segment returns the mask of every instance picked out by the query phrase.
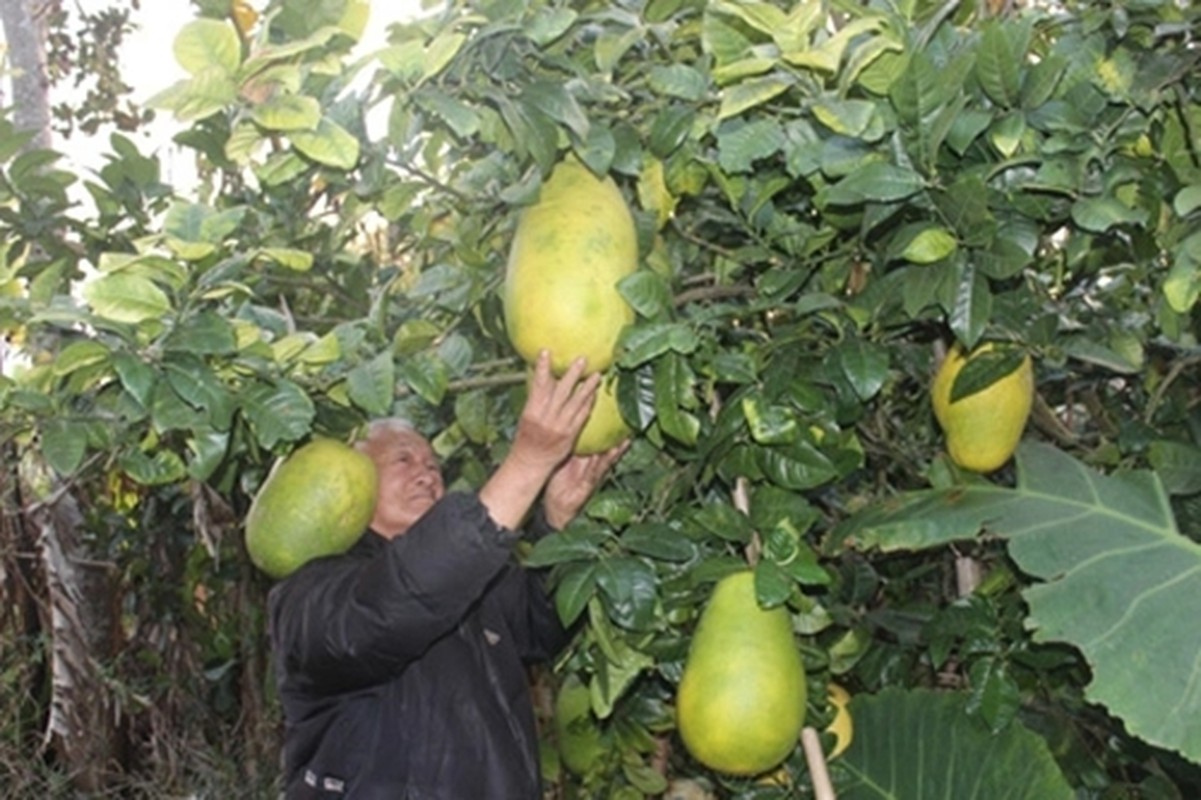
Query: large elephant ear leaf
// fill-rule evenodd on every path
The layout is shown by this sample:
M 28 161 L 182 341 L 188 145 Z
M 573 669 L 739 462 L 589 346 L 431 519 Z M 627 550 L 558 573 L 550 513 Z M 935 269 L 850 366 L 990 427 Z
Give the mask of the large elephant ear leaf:
M 1086 697 L 1111 709 L 1135 736 L 1201 762 L 1201 637 L 1182 635 L 1181 621 L 1201 619 L 1201 545 L 1179 533 L 1164 487 L 1156 472 L 1132 471 L 1103 475 L 1049 445 L 1026 443 L 1017 451 L 1018 485 L 1013 490 L 986 483 L 902 495 L 854 517 L 838 529 L 827 546 L 910 550 L 923 549 L 974 536 L 982 529 L 1006 537 L 1011 558 L 1025 573 L 1042 580 L 1022 592 L 1030 607 L 1026 623 L 1038 640 L 1066 642 L 1080 649 L 1092 669 L 1093 680 L 1086 688 Z
M 1019 724 L 1011 724 L 998 734 L 992 734 L 982 720 L 967 713 L 968 694 L 920 690 L 887 689 L 876 695 L 857 695 L 849 705 L 856 731 L 849 749 L 834 763 L 839 782 L 839 800 L 915 800 L 919 798 L 971 798 L 975 800 L 1070 800 L 1075 796 L 1041 737 Z

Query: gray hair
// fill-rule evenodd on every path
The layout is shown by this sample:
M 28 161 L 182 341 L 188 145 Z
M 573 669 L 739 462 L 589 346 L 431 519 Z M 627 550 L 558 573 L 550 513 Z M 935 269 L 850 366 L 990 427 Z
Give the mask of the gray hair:
M 365 432 L 355 443 L 356 449 L 365 450 L 370 442 L 393 435 L 405 433 L 419 433 L 411 421 L 402 417 L 386 417 L 372 420 L 368 425 Z

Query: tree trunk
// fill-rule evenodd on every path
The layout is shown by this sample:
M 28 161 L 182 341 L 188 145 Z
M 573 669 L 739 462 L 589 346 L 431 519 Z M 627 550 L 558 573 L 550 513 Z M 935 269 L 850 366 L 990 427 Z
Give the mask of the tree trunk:
M 49 598 L 51 645 L 50 662 L 52 693 L 46 737 L 56 748 L 63 764 L 72 770 L 72 782 L 79 791 L 96 794 L 104 789 L 111 776 L 122 771 L 123 757 L 119 723 L 120 709 L 104 679 L 104 668 L 117 650 L 118 632 L 116 624 L 114 582 L 111 567 L 88 559 L 82 534 L 82 517 L 73 496 L 60 488 L 32 514 L 40 532 L 39 542 Z
M 49 148 L 51 144 L 51 117 L 49 91 L 50 84 L 46 61 L 46 27 L 45 20 L 48 0 L 0 0 L 0 15 L 10 64 L 15 73 L 11 78 L 13 117 L 14 124 L 18 129 L 33 132 L 34 137 L 29 146 L 33 148 Z

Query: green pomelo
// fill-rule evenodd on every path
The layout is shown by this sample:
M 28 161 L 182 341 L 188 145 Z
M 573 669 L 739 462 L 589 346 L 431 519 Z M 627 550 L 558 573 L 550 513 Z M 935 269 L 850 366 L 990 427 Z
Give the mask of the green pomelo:
M 552 353 L 552 370 L 560 376 L 577 357 L 584 356 L 588 373 L 606 369 L 613 361 L 616 342 L 621 329 L 633 320 L 633 312 L 615 285 L 637 268 L 638 250 L 634 220 L 622 194 L 611 178 L 599 179 L 580 163 L 570 158 L 559 163 L 542 188 L 538 201 L 521 212 L 507 262 L 503 299 L 507 331 L 514 348 L 530 364 L 544 348 Z
M 614 447 L 629 436 L 631 432 L 621 415 L 616 396 L 616 378 L 610 377 L 603 380 L 597 392 L 595 402 L 589 417 L 577 440 L 574 451 L 578 455 L 587 455 L 604 452 Z
M 591 713 L 590 688 L 573 675 L 567 678 L 559 689 L 554 708 L 554 728 L 558 750 L 563 764 L 568 770 L 577 775 L 583 775 L 589 772 L 607 750 L 602 731 Z
M 803 662 L 794 640 L 790 616 L 784 608 L 763 609 L 756 599 L 753 572 L 746 570 L 720 580 L 698 622 L 677 693 L 677 724 L 683 743 L 694 758 L 714 770 L 733 775 L 750 776 L 766 772 L 781 763 L 794 749 L 805 718 L 807 688 Z
M 372 518 L 377 496 L 377 476 L 374 464 L 368 456 L 341 442 L 319 437 L 298 449 L 275 465 L 253 499 L 245 524 L 246 547 L 253 563 L 273 578 L 284 578 L 313 558 L 345 552 L 360 536 Z

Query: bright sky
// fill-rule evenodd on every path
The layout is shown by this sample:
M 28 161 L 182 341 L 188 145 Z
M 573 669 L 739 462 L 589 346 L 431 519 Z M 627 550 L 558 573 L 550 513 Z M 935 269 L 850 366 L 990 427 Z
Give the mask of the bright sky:
M 133 99 L 138 104 L 187 76 L 175 60 L 172 49 L 175 33 L 187 22 L 195 17 L 190 0 L 143 0 L 140 10 L 133 12 L 133 20 L 139 28 L 128 36 L 121 58 L 122 77 L 134 88 Z M 170 136 L 182 127 L 170 114 L 159 111 L 157 121 L 146 130 L 133 137 L 143 151 L 157 151 L 161 157 L 165 181 L 177 184 L 193 174 L 189 157 L 171 158 Z M 415 16 L 421 12 L 421 0 L 372 0 L 370 21 L 358 52 L 367 53 L 382 46 L 388 25 L 394 21 Z M 78 134 L 68 143 L 56 142 L 56 147 L 67 150 L 69 154 L 84 170 L 97 169 L 104 165 L 103 153 L 108 151 L 108 132 L 103 132 L 92 142 L 82 140 Z M 77 0 L 85 11 L 95 11 L 111 5 L 107 0 Z M 252 0 L 252 5 L 260 8 L 266 4 L 262 0 Z

